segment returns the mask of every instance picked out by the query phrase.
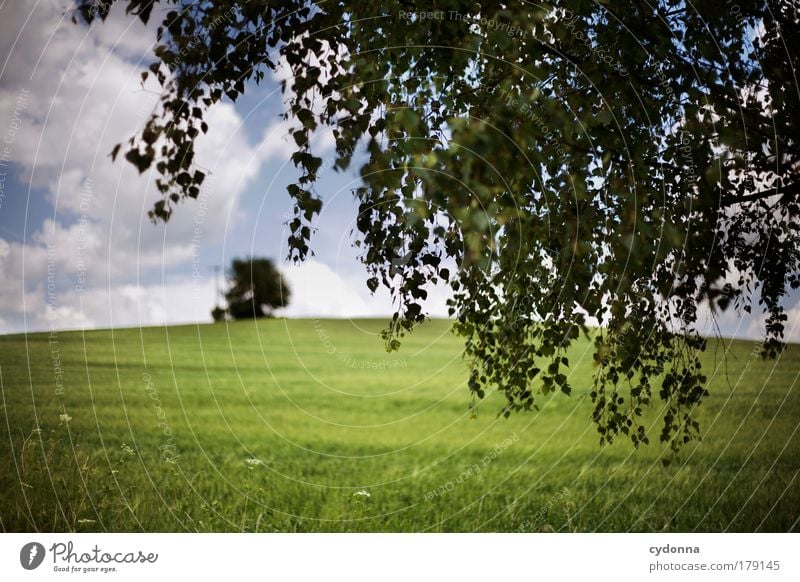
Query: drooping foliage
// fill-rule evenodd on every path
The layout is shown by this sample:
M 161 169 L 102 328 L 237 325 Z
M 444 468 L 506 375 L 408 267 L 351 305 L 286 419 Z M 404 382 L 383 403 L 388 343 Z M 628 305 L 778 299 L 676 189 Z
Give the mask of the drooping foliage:
M 798 10 L 792 1 L 716 0 L 481 2 L 462 0 L 379 2 L 374 0 L 309 2 L 301 0 L 165 2 L 127 0 L 125 9 L 145 22 L 160 20 L 150 74 L 163 85 L 162 105 L 140 133 L 114 150 L 143 171 L 154 167 L 162 195 L 151 217 L 166 221 L 182 199 L 196 197 L 205 174 L 193 165 L 195 140 L 205 131 L 207 109 L 223 99 L 234 100 L 278 65 L 291 70 L 284 87 L 300 179 L 287 188 L 294 202 L 289 256 L 303 260 L 311 250 L 314 223 L 323 203 L 314 186 L 323 160 L 310 144 L 313 133 L 331 130 L 336 142 L 335 168 L 344 169 L 357 159 L 363 183 L 354 193 L 358 200 L 357 239 L 372 291 L 385 284 L 400 306 L 385 333 L 388 348 L 397 349 L 400 337 L 424 319 L 428 283 L 447 280 L 455 293 L 451 306 L 471 364 L 470 388 L 477 399 L 494 386 L 508 397 L 503 414 L 533 408 L 538 394 L 571 390 L 567 349 L 583 332 L 592 336 L 596 368 L 590 392 L 602 443 L 624 433 L 636 444 L 649 442 L 642 412 L 657 399 L 664 405 L 661 439 L 675 450 L 699 435 L 692 413 L 707 391 L 697 355 L 706 343 L 699 334 L 702 314 L 728 308 L 766 313 L 765 358 L 780 351 L 786 317 L 781 302 L 789 288 L 798 288 L 799 101 L 793 59 L 798 52 Z M 86 23 L 105 18 L 113 1 L 80 0 L 77 12 Z

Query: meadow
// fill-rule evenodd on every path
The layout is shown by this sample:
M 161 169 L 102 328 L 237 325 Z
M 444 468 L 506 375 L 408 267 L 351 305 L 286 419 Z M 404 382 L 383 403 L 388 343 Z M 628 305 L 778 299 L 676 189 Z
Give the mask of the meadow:
M 625 440 L 602 448 L 590 415 L 591 350 L 586 339 L 570 350 L 572 396 L 557 394 L 539 400 L 540 411 L 497 418 L 503 399 L 492 393 L 471 415 L 461 340 L 450 331 L 450 322 L 433 319 L 405 339 L 399 352 L 387 354 L 378 335 L 385 320 L 270 320 L 207 325 L 0 336 L 0 379 L 2 414 L 0 433 L 0 530 L 13 531 L 473 532 L 696 531 L 797 531 L 800 517 L 800 395 L 797 390 L 800 346 L 790 345 L 778 361 L 760 361 L 750 341 L 711 342 L 705 358 L 711 393 L 697 412 L 704 440 L 686 447 L 678 461 L 663 467 L 657 409 L 649 416 L 651 444 L 636 450 Z

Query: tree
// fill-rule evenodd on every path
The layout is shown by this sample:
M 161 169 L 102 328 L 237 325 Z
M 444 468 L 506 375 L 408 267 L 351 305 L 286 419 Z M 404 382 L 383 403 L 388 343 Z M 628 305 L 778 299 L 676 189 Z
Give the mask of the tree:
M 226 320 L 227 311 L 221 307 L 217 305 L 212 309 L 211 314 L 212 318 L 214 322 L 221 322 Z
M 288 306 L 290 291 L 280 273 L 271 260 L 264 258 L 246 258 L 244 259 L 233 259 L 229 273 L 231 286 L 225 295 L 228 305 L 228 314 L 235 319 L 243 319 L 269 317 L 274 309 Z
M 707 393 L 699 356 L 707 342 L 698 334 L 700 309 L 749 311 L 754 304 L 767 315 L 762 356 L 775 357 L 781 349 L 786 315 L 781 302 L 789 288 L 798 288 L 798 223 L 800 107 L 792 60 L 798 49 L 798 14 L 789 0 L 709 0 L 498 2 L 441 0 L 433 10 L 424 2 L 270 0 L 263 2 L 164 3 L 154 60 L 143 77 L 154 75 L 163 87 L 161 105 L 140 133 L 114 149 L 143 172 L 154 167 L 163 196 L 150 213 L 154 220 L 168 220 L 178 201 L 196 197 L 205 174 L 193 165 L 195 139 L 208 129 L 203 118 L 209 107 L 225 98 L 235 100 L 283 59 L 292 75 L 283 82 L 296 150 L 292 157 L 302 176 L 287 188 L 294 202 L 288 255 L 299 261 L 309 254 L 314 221 L 323 203 L 313 187 L 323 160 L 311 149 L 311 134 L 331 130 L 336 142 L 335 169 L 345 169 L 357 159 L 364 183 L 353 191 L 360 204 L 356 234 L 371 291 L 383 284 L 391 290 L 399 307 L 384 334 L 388 349 L 398 349 L 402 335 L 425 319 L 426 284 L 444 279 L 455 290 L 451 306 L 471 367 L 469 388 L 477 399 L 494 386 L 508 398 L 503 414 L 535 408 L 536 394 L 571 391 L 566 350 L 582 333 L 592 337 L 596 367 L 590 392 L 601 443 L 626 434 L 636 446 L 649 440 L 641 415 L 658 397 L 663 403 L 662 439 L 674 451 L 700 434 L 692 412 Z M 85 22 L 105 18 L 113 1 L 81 0 L 78 11 Z M 127 0 L 127 10 L 147 23 L 154 4 L 149 0 Z

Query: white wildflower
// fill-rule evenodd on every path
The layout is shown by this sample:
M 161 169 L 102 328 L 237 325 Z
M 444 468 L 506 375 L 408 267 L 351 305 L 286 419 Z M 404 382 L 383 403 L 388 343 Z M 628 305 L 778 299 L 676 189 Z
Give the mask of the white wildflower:
M 361 490 L 356 492 L 352 495 L 355 497 L 362 498 L 366 499 L 371 497 L 371 495 L 368 491 L 364 490 Z
M 59 419 L 61 424 L 67 424 L 72 420 L 71 416 L 65 413 L 59 415 Z
M 262 463 L 264 462 L 259 459 L 253 457 L 246 459 L 246 461 L 247 465 L 251 468 L 253 468 L 259 465 L 264 464 Z

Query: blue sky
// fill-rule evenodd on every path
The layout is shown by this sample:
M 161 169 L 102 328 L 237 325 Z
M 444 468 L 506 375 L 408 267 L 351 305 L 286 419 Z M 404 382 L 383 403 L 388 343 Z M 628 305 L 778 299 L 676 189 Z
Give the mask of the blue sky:
M 0 72 L 0 140 L 8 138 L 8 161 L 3 168 L 0 208 L 0 269 L 5 280 L 0 297 L 0 332 L 209 321 L 215 297 L 212 267 L 228 264 L 233 256 L 258 255 L 280 260 L 286 256 L 285 216 L 291 205 L 285 188 L 295 177 L 286 123 L 280 118 L 282 99 L 276 74 L 260 86 L 252 85 L 237 103 L 223 103 L 209 112 L 209 133 L 198 146 L 198 162 L 210 171 L 200 200 L 182 203 L 168 225 L 151 225 L 145 213 L 158 198 L 151 173 L 140 176 L 125 162 L 112 163 L 108 155 L 114 144 L 124 140 L 139 128 L 157 100 L 156 86 L 141 87 L 139 74 L 147 64 L 154 34 L 117 9 L 103 25 L 77 26 L 64 17 L 63 2 L 50 0 L 36 4 L 4 3 L 1 9 L 3 55 L 8 55 Z M 390 315 L 392 302 L 384 291 L 371 296 L 349 234 L 358 209 L 350 192 L 356 183 L 356 172 L 337 173 L 329 169 L 323 172 L 317 188 L 325 201 L 314 244 L 315 258 L 298 267 L 282 265 L 294 295 L 284 315 L 349 317 Z M 319 154 L 330 154 L 333 146 L 330 135 L 317 135 Z M 443 291 L 430 305 L 432 315 L 445 314 Z
M 211 171 L 199 200 L 182 203 L 168 225 L 152 225 L 145 214 L 158 198 L 151 173 L 140 176 L 127 162 L 111 163 L 110 149 L 139 128 L 157 100 L 156 86 L 140 87 L 140 74 L 148 61 L 154 34 L 116 8 L 107 22 L 88 28 L 65 19 L 62 0 L 46 0 L 38 3 L 6 2 L 0 6 L 0 54 L 7 56 L 0 66 L 0 148 L 8 160 L 0 169 L 0 333 L 69 328 L 87 328 L 209 321 L 215 298 L 212 267 L 228 264 L 233 257 L 253 254 L 281 260 L 286 256 L 284 219 L 291 206 L 285 187 L 297 175 L 289 160 L 292 148 L 284 121 L 278 79 L 288 74 L 283 68 L 259 86 L 251 85 L 241 100 L 216 106 L 208 113 L 209 132 L 198 145 L 198 163 Z M 358 209 L 350 191 L 358 184 L 357 172 L 337 173 L 329 169 L 322 173 L 316 187 L 325 202 L 313 246 L 315 257 L 301 266 L 281 265 L 293 291 L 293 301 L 284 314 L 293 317 L 354 317 L 391 315 L 391 301 L 385 290 L 372 297 L 365 284 L 366 274 L 357 259 L 350 234 Z M 761 322 L 726 314 L 720 322 L 725 335 L 757 337 Z M 427 305 L 430 315 L 445 316 L 446 289 L 434 289 Z M 334 150 L 330 134 L 317 135 L 317 153 L 325 157 Z M 790 310 L 790 327 L 797 327 L 800 308 Z

